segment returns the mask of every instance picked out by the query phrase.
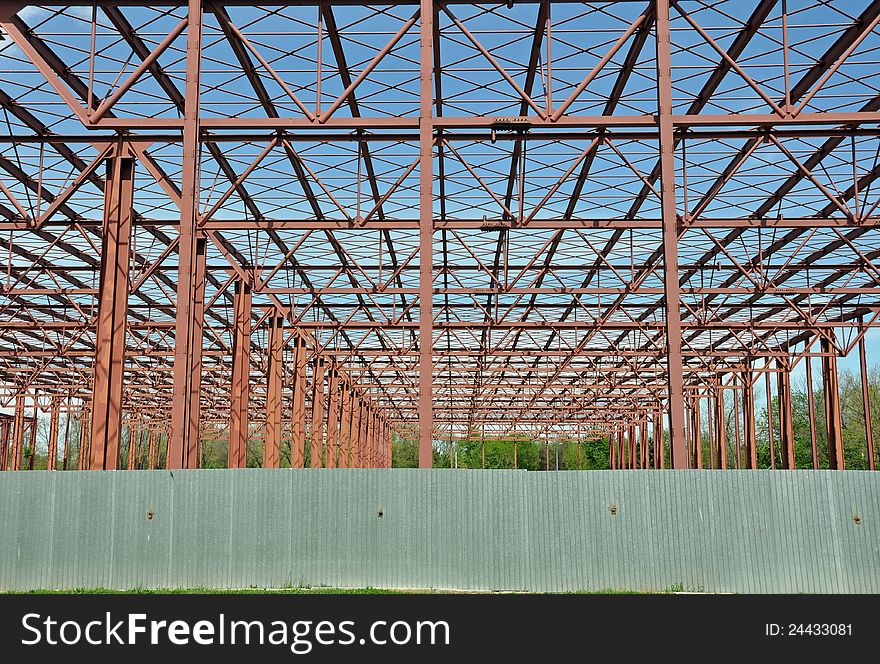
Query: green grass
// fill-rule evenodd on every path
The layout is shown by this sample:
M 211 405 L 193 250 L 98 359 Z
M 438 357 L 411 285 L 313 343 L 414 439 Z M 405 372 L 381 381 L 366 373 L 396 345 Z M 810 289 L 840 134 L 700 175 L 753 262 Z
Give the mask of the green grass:
M 274 589 L 249 588 L 243 589 L 182 588 L 174 589 L 135 589 L 125 590 L 102 588 L 81 588 L 66 590 L 40 590 L 0 592 L 0 594 L 37 595 L 68 594 L 105 594 L 120 595 L 131 594 L 135 595 L 172 594 L 189 595 L 187 594 L 236 595 L 261 594 L 298 595 L 326 594 L 335 595 L 361 595 L 384 594 L 392 595 L 407 594 L 503 594 L 496 591 L 467 591 L 424 589 L 393 590 L 368 587 L 364 588 L 298 587 Z M 646 594 L 641 591 L 631 590 L 603 589 L 594 591 L 588 590 L 576 591 L 564 594 L 631 595 Z M 680 584 L 651 594 L 670 594 L 684 591 Z M 516 591 L 512 594 L 545 594 Z
M 400 591 L 370 588 L 337 588 L 317 587 L 313 588 L 305 587 L 298 587 L 294 588 L 270 589 L 251 588 L 241 589 L 221 589 L 199 588 L 186 589 L 182 588 L 174 589 L 135 589 L 125 590 L 102 588 L 81 588 L 66 590 L 36 590 L 5 593 L 6 594 L 140 594 L 146 595 L 157 594 L 230 594 L 238 595 L 249 594 L 340 594 L 352 595 L 373 594 L 405 594 L 404 590 Z

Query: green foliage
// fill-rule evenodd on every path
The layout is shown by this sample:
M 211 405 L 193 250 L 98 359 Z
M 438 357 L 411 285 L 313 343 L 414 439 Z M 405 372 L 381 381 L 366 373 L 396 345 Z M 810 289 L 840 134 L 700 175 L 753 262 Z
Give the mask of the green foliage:
M 392 432 L 392 468 L 418 468 L 418 440 L 411 438 L 405 438 L 401 436 L 396 432 Z
M 841 414 L 845 468 L 853 470 L 864 470 L 869 468 L 861 379 L 859 374 L 844 369 L 839 375 Z M 806 384 L 792 388 L 792 417 L 794 436 L 796 464 L 799 469 L 813 468 L 809 400 Z M 828 451 L 824 393 L 820 385 L 813 389 L 813 403 L 818 466 L 822 468 L 828 468 Z M 758 458 L 759 467 L 770 467 L 770 429 L 768 425 L 768 414 L 766 406 L 760 412 L 757 418 Z M 876 367 L 869 372 L 869 397 L 872 407 L 872 419 L 875 441 L 875 456 L 877 451 L 877 437 L 880 432 L 880 367 Z M 781 465 L 779 399 L 773 396 L 771 403 L 773 448 L 777 467 Z
M 443 443 L 435 447 L 433 459 L 435 468 L 494 469 L 547 470 L 547 461 L 549 456 L 549 470 L 555 470 L 558 466 L 558 470 L 570 470 L 609 469 L 608 439 L 601 439 L 582 442 L 579 456 L 577 442 L 570 440 L 550 442 L 549 449 L 544 442 L 519 438 L 516 444 L 516 463 L 514 463 L 514 443 L 511 437 L 487 437 L 482 440 L 478 438 L 466 438 Z M 394 447 L 394 467 L 418 467 L 418 441 L 410 439 L 401 439 Z

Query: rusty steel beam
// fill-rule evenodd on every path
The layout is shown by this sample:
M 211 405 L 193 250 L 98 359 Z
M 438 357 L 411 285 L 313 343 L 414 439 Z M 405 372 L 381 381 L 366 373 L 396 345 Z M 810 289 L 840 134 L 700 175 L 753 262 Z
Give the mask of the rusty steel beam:
M 199 409 L 196 403 L 198 392 L 196 387 L 202 338 L 195 344 L 195 317 L 192 310 L 197 288 L 195 281 L 197 254 L 196 230 L 199 211 L 200 172 L 199 163 L 201 58 L 203 9 L 201 0 L 188 0 L 188 17 L 186 55 L 186 70 L 183 136 L 183 153 L 178 256 L 177 302 L 175 324 L 174 395 L 172 407 L 171 434 L 167 455 L 168 468 L 186 467 L 188 451 L 196 447 L 190 439 L 198 425 Z M 237 465 L 241 460 L 237 455 L 234 459 Z M 230 435 L 230 450 L 234 446 Z M 235 455 L 241 452 L 236 446 Z
M 675 148 L 672 130 L 672 75 L 670 57 L 671 41 L 669 7 L 669 0 L 657 0 L 656 7 L 658 116 L 660 133 L 660 163 L 661 203 L 663 215 L 663 279 L 665 294 L 666 345 L 668 376 L 668 402 L 669 436 L 672 468 L 687 468 L 685 437 L 684 386 L 681 340 L 682 335 L 678 257 L 678 219 L 676 209 L 674 152 Z
M 119 452 L 122 424 L 122 400 L 125 357 L 126 325 L 128 296 L 132 209 L 134 193 L 134 159 L 128 155 L 118 154 L 108 161 L 104 207 L 105 218 L 102 237 L 100 289 L 95 351 L 93 404 L 91 427 L 89 468 L 93 470 L 116 470 L 119 465 Z
M 310 467 L 315 468 L 321 468 L 323 464 L 325 417 L 324 407 L 325 391 L 325 366 L 323 358 L 317 357 L 314 362 L 313 369 L 312 413 L 311 434 Z
M 282 423 L 283 339 L 283 317 L 272 315 L 269 319 L 267 385 L 266 412 L 266 421 L 263 468 L 280 468 L 281 433 Z
M 291 467 L 298 468 L 304 467 L 305 461 L 305 448 L 306 394 L 307 390 L 306 379 L 306 359 L 307 349 L 303 338 L 297 337 L 294 341 L 294 356 L 293 371 L 294 375 L 291 426 Z
M 833 470 L 845 470 L 845 465 L 843 442 L 843 429 L 841 417 L 840 395 L 837 364 L 837 357 L 832 350 L 830 342 L 827 337 L 823 336 L 820 341 L 823 354 L 822 361 L 823 395 L 825 406 L 825 414 L 829 468 Z
M 234 318 L 235 322 L 232 352 L 232 374 L 229 403 L 230 414 L 229 425 L 228 468 L 247 468 L 247 447 L 249 436 L 250 360 L 252 294 L 250 284 L 238 279 L 235 283 L 234 300 Z
M 331 365 L 328 372 L 328 384 L 327 397 L 328 401 L 327 412 L 326 433 L 327 441 L 326 445 L 325 468 L 337 468 L 340 444 L 340 415 L 341 409 L 339 373 L 335 365 Z
M 860 335 L 877 323 L 880 252 L 870 242 L 879 218 L 871 190 L 880 170 L 870 151 L 880 113 L 880 96 L 866 89 L 842 111 L 836 77 L 847 77 L 880 17 L 878 0 L 862 3 L 849 19 L 824 26 L 829 47 L 795 78 L 786 58 L 777 99 L 749 78 L 740 56 L 754 57 L 779 5 L 769 0 L 724 13 L 725 48 L 716 41 L 712 7 L 671 3 L 679 29 L 670 32 L 669 3 L 620 5 L 620 30 L 602 47 L 587 34 L 566 41 L 550 1 L 522 7 L 524 17 L 501 38 L 531 50 L 513 79 L 509 64 L 486 42 L 484 20 L 508 21 L 503 6 L 472 15 L 455 7 L 443 10 L 479 53 L 468 65 L 495 71 L 505 81 L 478 88 L 484 103 L 509 103 L 509 111 L 477 112 L 467 106 L 477 87 L 457 76 L 435 5 L 423 12 L 418 59 L 407 59 L 400 83 L 387 85 L 370 68 L 396 53 L 386 35 L 402 34 L 417 22 L 364 6 L 350 10 L 381 21 L 372 62 L 356 76 L 348 32 L 362 25 L 327 4 L 315 6 L 314 43 L 331 45 L 336 68 L 315 57 L 315 79 L 279 64 L 288 56 L 271 54 L 277 16 L 270 10 L 242 23 L 235 5 L 212 7 L 220 31 L 199 49 L 201 10 L 185 19 L 200 26 L 178 42 L 182 13 L 158 36 L 148 33 L 152 9 L 98 4 L 102 26 L 132 50 L 135 78 L 123 72 L 107 93 L 56 53 L 52 20 L 30 27 L 12 11 L 0 16 L 5 30 L 34 68 L 30 83 L 0 90 L 0 103 L 13 123 L 0 138 L 0 219 L 7 285 L 0 296 L 0 384 L 0 401 L 8 406 L 19 392 L 83 400 L 82 415 L 97 407 L 95 369 L 101 215 L 78 188 L 106 189 L 94 166 L 120 135 L 151 180 L 132 220 L 134 245 L 124 353 L 127 386 L 119 410 L 132 429 L 136 466 L 140 428 L 165 409 L 172 412 L 172 436 L 164 461 L 171 467 L 198 467 L 203 429 L 212 441 L 227 413 L 234 322 L 225 288 L 236 278 L 253 282 L 253 327 L 274 307 L 309 348 L 300 408 L 290 425 L 327 436 L 328 465 L 364 466 L 381 463 L 386 416 L 419 433 L 422 465 L 435 442 L 468 427 L 483 435 L 525 425 L 547 435 L 605 420 L 624 431 L 609 449 L 609 462 L 644 467 L 656 452 L 645 445 L 646 422 L 658 411 L 669 413 L 674 467 L 676 394 L 680 385 L 686 463 L 698 467 L 699 405 L 708 399 L 709 466 L 723 465 L 724 392 L 732 387 L 739 464 L 741 390 L 747 458 L 755 451 L 753 382 L 814 352 L 789 350 L 844 329 Z M 237 96 L 247 113 L 204 112 L 222 90 L 210 81 L 197 85 L 203 58 L 219 46 L 232 54 L 226 66 L 246 83 Z M 324 422 L 313 363 L 319 356 L 343 376 L 346 405 Z M 782 7 L 781 57 L 801 49 L 821 29 Z M 784 466 L 790 465 L 787 426 L 788 376 L 777 376 Z M 560 38 L 587 61 L 605 53 L 591 72 L 553 59 Z M 180 87 L 157 53 L 167 47 L 185 56 L 186 85 Z M 639 69 L 659 73 L 639 94 L 658 97 L 655 110 L 628 96 Z M 756 102 L 745 110 L 724 96 L 733 72 Z M 154 80 L 149 103 L 165 105 L 163 112 L 132 111 L 141 93 L 136 77 Z M 694 69 L 694 87 L 675 91 L 687 101 L 673 110 L 670 91 L 685 65 Z M 585 98 L 554 99 L 553 87 L 570 74 Z M 688 37 L 718 57 L 684 65 Z M 296 109 L 269 94 L 265 74 L 303 103 Z M 254 409 L 268 411 L 269 390 L 249 376 Z M 54 94 L 60 113 L 50 117 L 28 96 Z M 549 203 L 541 215 L 531 210 L 534 192 L 559 192 Z M 253 366 L 265 372 L 269 357 L 250 339 Z M 90 431 L 83 431 L 80 461 L 89 466 Z M 374 113 L 395 98 L 409 110 Z M 713 209 L 728 194 L 750 202 Z M 347 93 L 326 98 L 333 75 Z M 851 349 L 835 340 L 823 359 Z M 325 256 L 308 238 L 313 232 L 328 244 Z M 40 164 L 22 158 L 21 148 L 40 153 Z M 747 389 L 725 377 L 748 373 Z M 606 63 L 603 87 L 589 83 Z M 745 184 L 763 174 L 772 186 Z M 104 53 L 83 52 L 105 67 Z M 717 160 L 698 153 L 711 143 Z M 332 156 L 316 158 L 312 144 Z
M 778 383 L 778 393 L 780 428 L 780 438 L 782 469 L 796 469 L 795 447 L 793 413 L 791 379 L 790 370 L 780 364 L 777 375 Z

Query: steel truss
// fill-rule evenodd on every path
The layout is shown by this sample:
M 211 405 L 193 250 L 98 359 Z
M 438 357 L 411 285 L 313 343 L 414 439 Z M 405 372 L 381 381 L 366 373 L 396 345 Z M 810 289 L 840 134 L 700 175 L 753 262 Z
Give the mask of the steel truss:
M 263 466 L 279 467 L 282 441 L 289 441 L 291 466 L 389 466 L 392 432 L 419 436 L 420 466 L 431 466 L 434 447 L 472 435 L 527 439 L 609 437 L 612 467 L 703 467 L 695 442 L 711 432 L 711 465 L 756 467 L 755 390 L 778 394 L 783 467 L 794 467 L 790 371 L 821 356 L 831 468 L 843 466 L 836 358 L 859 348 L 865 379 L 864 336 L 880 316 L 878 213 L 880 165 L 880 2 L 654 0 L 483 4 L 400 0 L 375 5 L 341 2 L 82 1 L 35 6 L 1 3 L 0 253 L 4 254 L 0 309 L 0 396 L 16 415 L 1 419 L 4 467 L 20 468 L 27 408 L 50 411 L 52 464 L 57 464 L 60 415 L 81 421 L 80 453 L 62 465 L 81 468 L 156 467 L 161 444 L 170 468 L 199 467 L 202 439 L 229 438 L 228 466 L 243 467 L 255 439 L 263 440 Z M 735 463 L 727 458 L 734 429 L 737 451 Z M 118 458 L 128 435 L 128 461 Z

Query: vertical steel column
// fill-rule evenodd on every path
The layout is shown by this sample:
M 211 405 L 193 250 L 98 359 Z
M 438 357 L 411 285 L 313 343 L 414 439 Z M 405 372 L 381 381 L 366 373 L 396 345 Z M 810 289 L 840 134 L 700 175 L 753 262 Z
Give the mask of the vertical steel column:
M 58 441 L 60 418 L 60 397 L 53 397 L 50 412 L 50 422 L 47 457 L 47 469 L 51 471 L 56 470 L 58 450 Z
M 720 469 L 727 469 L 727 463 L 726 417 L 725 409 L 724 394 L 723 388 L 718 387 L 716 391 L 715 406 L 715 419 L 716 467 Z
M 366 410 L 365 433 L 365 438 L 361 466 L 367 468 L 372 467 L 372 439 L 374 414 L 372 406 L 368 404 Z
M 194 280 L 192 286 L 192 300 L 190 304 L 190 339 L 188 343 L 191 352 L 189 381 L 188 415 L 189 431 L 185 440 L 183 467 L 194 469 L 200 467 L 199 453 L 200 449 L 200 409 L 204 316 L 204 299 L 206 268 L 207 239 L 200 234 L 196 237 L 193 259 L 193 268 Z
M 812 358 L 807 354 L 805 368 L 806 374 L 809 424 L 811 446 L 812 462 L 813 470 L 818 469 L 818 452 L 815 411 L 815 402 L 812 372 Z M 809 348 L 806 349 L 809 353 Z
M 636 448 L 637 443 L 636 438 L 636 427 L 631 421 L 626 435 L 628 448 L 627 450 L 629 463 L 628 465 L 630 470 L 635 470 L 636 466 L 636 458 L 638 455 L 638 451 Z
M 419 432 L 419 468 L 431 468 L 433 463 L 433 360 L 432 354 L 433 324 L 432 292 L 433 288 L 433 89 L 432 85 L 434 4 L 432 0 L 420 0 L 420 190 L 419 257 L 419 387 L 418 410 Z
M 189 440 L 198 429 L 199 405 L 198 397 L 200 390 L 193 383 L 200 378 L 202 339 L 200 329 L 196 339 L 197 264 L 197 229 L 200 185 L 200 123 L 199 100 L 202 30 L 202 0 L 188 0 L 188 12 L 182 155 L 182 171 L 178 257 L 177 305 L 176 313 L 171 433 L 166 452 L 166 466 L 173 469 L 186 467 L 189 463 L 188 452 L 198 446 Z
M 341 410 L 342 408 L 338 467 L 343 468 L 349 468 L 349 460 L 350 440 L 352 423 L 353 403 L 353 395 L 349 384 L 347 380 L 342 383 Z
M 65 431 L 62 462 L 62 470 L 68 470 L 69 456 L 70 423 L 72 406 L 72 396 L 69 394 L 66 400 L 65 417 Z
M 156 431 L 154 426 L 150 426 L 149 430 L 148 447 L 148 457 L 147 468 L 152 471 L 155 467 L 156 439 Z
M 779 414 L 780 422 L 780 439 L 782 468 L 787 469 L 797 469 L 795 455 L 792 398 L 791 381 L 790 371 L 779 361 L 778 386 Z
M 250 284 L 239 279 L 235 281 L 232 362 L 232 373 L 230 393 L 230 413 L 228 459 L 228 468 L 247 468 L 247 444 L 249 433 L 249 392 L 252 294 Z
M 828 449 L 829 469 L 844 470 L 845 464 L 842 435 L 842 427 L 836 354 L 827 338 L 823 336 L 821 340 L 824 394 Z
M 311 432 L 311 468 L 321 468 L 323 464 L 324 432 L 324 381 L 325 367 L 323 358 L 317 357 L 314 362 L 313 377 L 312 417 Z
M 126 465 L 126 470 L 133 470 L 134 458 L 135 430 L 131 421 L 130 420 L 127 427 L 128 431 L 128 439 Z
M 355 468 L 359 468 L 358 457 L 358 450 L 360 441 L 362 405 L 359 395 L 353 391 L 350 399 L 352 415 L 351 414 L 350 434 L 347 440 L 347 448 L 345 454 L 347 461 L 346 467 Z
M 10 448 L 12 419 L 2 415 L 0 418 L 0 471 L 6 471 Z
M 739 395 L 735 390 L 733 399 L 734 417 L 735 449 L 736 457 L 735 468 L 739 470 L 742 464 L 741 453 L 741 428 L 739 408 Z
M 331 366 L 329 373 L 328 398 L 327 431 L 327 437 L 326 458 L 325 467 L 329 468 L 333 468 L 337 467 L 337 463 L 339 446 L 339 379 L 338 372 L 335 366 Z
M 866 442 L 866 449 L 870 470 L 876 470 L 876 465 L 875 450 L 869 388 L 869 378 L 866 359 L 864 316 L 861 321 L 863 327 L 861 336 L 858 345 L 864 418 L 865 418 Z
M 92 426 L 89 468 L 93 470 L 114 470 L 118 468 L 121 427 L 127 311 L 135 161 L 129 155 L 117 154 L 108 160 L 104 196 L 98 315 L 96 330 L 94 369 Z
M 745 447 L 746 469 L 757 469 L 757 456 L 755 422 L 754 409 L 754 390 L 752 382 L 750 362 L 747 360 L 746 367 L 742 374 L 743 390 L 743 430 Z
M 361 400 L 361 416 L 359 442 L 357 453 L 357 467 L 360 468 L 366 467 L 366 455 L 368 434 L 369 416 L 369 410 L 366 400 Z
M 83 470 L 88 467 L 89 451 L 90 444 L 88 432 L 89 430 L 90 414 L 88 405 L 84 402 L 82 408 L 80 423 L 80 437 L 78 455 L 78 469 Z
M 34 408 L 34 415 L 31 421 L 31 425 L 29 433 L 29 452 L 28 469 L 34 471 L 35 463 L 37 436 L 37 414 L 36 399 L 35 397 Z
M 699 397 L 694 397 L 692 413 L 693 421 L 692 429 L 693 437 L 693 461 L 692 468 L 703 469 L 702 425 L 701 424 L 701 406 Z
M 772 401 L 772 396 L 769 361 L 765 370 L 765 384 L 767 408 L 768 434 L 768 444 L 770 459 L 770 468 L 776 470 L 775 453 L 774 430 L 774 423 Z
M 358 455 L 359 463 L 358 467 L 363 468 L 368 467 L 368 453 L 369 449 L 370 421 L 372 417 L 371 408 L 366 400 L 362 402 L 362 421 L 361 426 L 362 432 Z
M 646 419 L 640 423 L 639 428 L 640 461 L 640 469 L 644 470 L 648 468 L 648 442 L 647 419 Z
M 368 441 L 368 448 L 367 467 L 373 468 L 378 466 L 377 461 L 376 439 L 377 423 L 377 418 L 378 416 L 375 408 L 371 407 L 371 412 Z
M 655 453 L 659 457 L 655 459 L 655 468 L 660 469 L 665 469 L 665 442 L 662 421 L 662 413 L 659 409 L 655 415 L 655 426 L 654 430 L 655 440 Z
M 305 440 L 305 420 L 306 414 L 305 409 L 306 383 L 306 355 L 307 351 L 304 339 L 297 334 L 294 344 L 294 376 L 292 414 L 291 449 L 291 468 L 304 468 Z
M 267 383 L 266 417 L 263 468 L 280 468 L 280 454 L 282 419 L 282 385 L 283 363 L 283 316 L 270 316 L 268 323 L 268 350 Z
M 662 212 L 665 308 L 668 376 L 670 441 L 672 468 L 688 468 L 685 432 L 685 412 L 683 366 L 681 343 L 682 336 L 678 258 L 678 225 L 675 188 L 675 141 L 672 118 L 671 41 L 669 13 L 669 0 L 656 0 L 656 36 L 659 144 L 661 173 L 661 208 Z
M 716 446 L 715 415 L 714 399 L 710 388 L 706 396 L 707 412 L 707 440 L 709 451 L 709 468 L 716 468 Z
M 25 422 L 25 393 L 19 392 L 16 396 L 15 404 L 13 430 L 12 451 L 12 457 L 9 466 L 12 470 L 20 470 L 21 466 L 23 450 Z
M 609 433 L 609 465 L 612 470 L 617 470 L 617 453 L 616 455 L 617 447 L 615 431 L 614 433 L 613 431 Z

